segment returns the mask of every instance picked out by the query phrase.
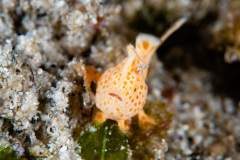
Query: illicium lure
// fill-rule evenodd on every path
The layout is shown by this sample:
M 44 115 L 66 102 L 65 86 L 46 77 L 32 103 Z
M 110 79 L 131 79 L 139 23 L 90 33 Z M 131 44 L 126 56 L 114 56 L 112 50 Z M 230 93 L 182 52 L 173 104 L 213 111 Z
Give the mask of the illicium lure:
M 152 118 L 145 114 L 143 107 L 147 98 L 147 86 L 145 82 L 146 76 L 147 78 L 148 66 L 152 56 L 160 45 L 175 31 L 186 22 L 186 18 L 182 18 L 175 23 L 160 39 L 154 36 L 147 34 L 139 34 L 136 39 L 135 49 L 131 44 L 127 46 L 128 57 L 127 57 L 120 63 L 118 65 L 107 70 L 100 76 L 93 67 L 87 67 L 86 70 L 87 70 L 86 74 L 90 74 L 85 77 L 94 77 L 89 79 L 88 80 L 88 84 L 92 80 L 97 81 L 96 98 L 96 107 L 93 114 L 93 122 L 98 124 L 103 122 L 108 119 L 116 120 L 118 123 L 120 129 L 125 133 L 129 128 L 129 119 L 137 114 L 140 128 L 146 130 L 150 128 L 156 124 Z M 88 76 L 94 74 L 95 72 L 95 76 Z

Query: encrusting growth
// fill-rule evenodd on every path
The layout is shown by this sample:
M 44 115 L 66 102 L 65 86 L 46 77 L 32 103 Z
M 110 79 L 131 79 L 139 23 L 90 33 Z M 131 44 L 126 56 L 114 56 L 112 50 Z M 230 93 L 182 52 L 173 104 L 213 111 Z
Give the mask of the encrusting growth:
M 93 122 L 96 124 L 102 123 L 108 119 L 116 120 L 118 123 L 120 129 L 125 133 L 129 128 L 129 119 L 137 114 L 139 122 L 140 129 L 146 130 L 154 126 L 155 124 L 154 120 L 147 115 L 145 113 L 143 109 L 147 96 L 147 85 L 145 84 L 145 80 L 147 75 L 148 67 L 152 56 L 155 52 L 158 47 L 175 31 L 186 21 L 186 18 L 182 18 L 175 23 L 160 39 L 154 36 L 146 34 L 139 34 L 136 39 L 135 49 L 131 44 L 127 46 L 128 57 L 127 57 L 120 63 L 116 66 L 107 70 L 101 75 L 92 67 L 87 67 L 86 70 L 87 77 L 91 77 L 87 79 L 88 83 L 91 83 L 92 80 L 97 83 L 96 98 L 96 104 L 97 108 L 94 109 L 93 118 Z M 96 76 L 90 76 L 95 73 Z

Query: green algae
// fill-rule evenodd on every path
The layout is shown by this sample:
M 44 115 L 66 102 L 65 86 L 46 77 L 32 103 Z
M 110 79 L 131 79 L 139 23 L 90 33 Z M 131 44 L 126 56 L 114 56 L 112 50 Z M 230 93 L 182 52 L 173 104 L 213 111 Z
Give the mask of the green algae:
M 12 146 L 0 146 L 0 160 L 17 160 L 17 155 L 14 150 Z
M 86 160 L 93 160 L 97 159 L 104 160 L 126 160 L 128 157 L 129 146 L 127 138 L 125 136 L 120 130 L 115 122 L 110 120 L 107 120 L 107 121 L 100 125 L 96 126 L 96 128 L 89 129 L 89 130 L 84 132 L 80 137 L 78 141 L 79 146 L 81 147 L 80 156 Z

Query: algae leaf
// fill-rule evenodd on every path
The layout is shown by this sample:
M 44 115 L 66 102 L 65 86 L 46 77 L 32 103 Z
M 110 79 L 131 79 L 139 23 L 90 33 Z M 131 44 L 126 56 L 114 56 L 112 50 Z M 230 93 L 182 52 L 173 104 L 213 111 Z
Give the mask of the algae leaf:
M 7 146 L 9 147 L 4 146 L 0 146 L 0 160 L 17 160 L 17 156 L 12 146 Z
M 107 120 L 107 121 L 99 126 L 96 127 L 96 129 L 88 129 L 90 130 L 84 132 L 80 137 L 78 140 L 78 144 L 82 147 L 81 148 L 80 156 L 86 160 L 94 160 L 98 159 L 103 160 L 125 160 L 128 158 L 128 154 L 129 146 L 127 138 L 125 136 L 119 129 L 115 122 L 111 121 L 112 120 Z

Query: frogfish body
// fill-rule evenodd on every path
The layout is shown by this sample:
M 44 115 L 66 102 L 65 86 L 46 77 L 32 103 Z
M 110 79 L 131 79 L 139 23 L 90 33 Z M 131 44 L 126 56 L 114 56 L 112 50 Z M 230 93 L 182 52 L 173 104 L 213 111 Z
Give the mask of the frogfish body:
M 153 54 L 156 50 L 160 43 L 160 39 L 151 35 L 145 34 L 140 34 L 136 39 L 136 44 L 135 48 L 131 45 L 127 46 L 128 56 L 123 61 L 116 66 L 109 69 L 105 71 L 99 79 L 97 83 L 96 100 L 96 105 L 109 119 L 118 120 L 126 120 L 138 114 L 142 110 L 146 100 L 147 96 L 147 86 L 145 83 L 149 63 Z

